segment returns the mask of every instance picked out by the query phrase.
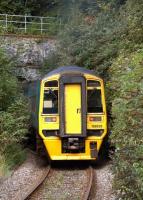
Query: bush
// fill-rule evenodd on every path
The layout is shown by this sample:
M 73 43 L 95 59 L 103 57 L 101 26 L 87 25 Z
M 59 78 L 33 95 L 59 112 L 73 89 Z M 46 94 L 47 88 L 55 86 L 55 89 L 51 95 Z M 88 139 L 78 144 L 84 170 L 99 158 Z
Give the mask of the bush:
M 23 140 L 21 139 L 24 139 L 26 134 L 28 130 L 28 109 L 27 102 L 23 97 L 19 97 L 19 98 L 15 100 L 15 102 L 10 105 L 6 111 L 1 111 L 0 114 L 0 121 L 1 125 L 0 130 L 0 152 L 4 151 L 8 144 L 9 145 L 15 142 L 19 142 Z
M 136 52 L 126 55 L 121 55 L 115 62 L 110 69 L 110 73 L 112 76 L 110 86 L 109 88 L 112 92 L 112 109 L 113 125 L 111 138 L 113 143 L 116 144 L 116 153 L 114 159 L 114 166 L 113 166 L 115 174 L 115 187 L 119 193 L 118 195 L 124 199 L 142 199 L 143 193 L 143 164 L 142 160 L 143 144 L 142 136 L 143 128 L 142 124 L 143 114 L 143 103 L 142 99 L 143 93 L 143 76 L 142 78 L 143 70 L 142 64 L 143 62 L 143 48 Z
M 21 150 L 21 148 L 20 144 L 25 137 L 25 136 L 28 131 L 28 122 L 29 118 L 28 107 L 28 103 L 24 96 L 23 95 L 17 79 L 14 74 L 15 70 L 16 62 L 12 61 L 10 57 L 6 55 L 4 51 L 0 50 L 0 72 L 1 76 L 0 83 L 0 99 L 1 103 L 0 110 L 0 125 L 1 123 L 0 130 L 0 155 L 1 169 L 0 174 L 4 174 L 2 173 L 5 172 L 4 168 L 9 169 L 17 164 L 23 160 L 23 150 Z

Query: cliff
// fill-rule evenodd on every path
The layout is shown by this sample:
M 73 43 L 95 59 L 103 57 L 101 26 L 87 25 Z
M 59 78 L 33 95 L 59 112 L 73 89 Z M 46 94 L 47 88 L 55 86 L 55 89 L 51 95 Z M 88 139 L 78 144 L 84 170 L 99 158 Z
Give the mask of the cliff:
M 15 59 L 17 67 L 16 74 L 18 78 L 23 79 L 29 81 L 38 79 L 40 76 L 39 70 L 41 69 L 44 61 L 51 53 L 55 51 L 56 47 L 56 41 L 51 39 L 28 38 L 14 37 L 2 37 L 1 35 L 1 44 L 0 46 L 5 49 L 9 56 Z

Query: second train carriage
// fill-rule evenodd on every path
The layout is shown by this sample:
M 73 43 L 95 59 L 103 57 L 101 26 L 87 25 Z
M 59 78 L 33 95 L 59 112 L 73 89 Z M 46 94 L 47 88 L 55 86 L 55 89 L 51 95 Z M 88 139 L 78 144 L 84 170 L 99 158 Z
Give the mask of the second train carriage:
M 45 146 L 47 153 L 51 160 L 93 160 L 97 158 L 103 140 L 107 133 L 107 119 L 105 97 L 103 80 L 95 75 L 92 71 L 80 67 L 72 66 L 68 66 L 64 67 L 61 67 L 48 73 L 43 79 L 33 84 L 30 90 L 30 94 L 32 101 L 32 114 L 33 124 L 38 134 L 42 140 Z

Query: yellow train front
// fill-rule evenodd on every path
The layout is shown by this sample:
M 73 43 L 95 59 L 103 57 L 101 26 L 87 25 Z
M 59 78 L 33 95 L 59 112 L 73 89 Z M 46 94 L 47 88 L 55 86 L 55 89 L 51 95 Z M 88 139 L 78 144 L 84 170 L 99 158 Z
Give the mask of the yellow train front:
M 51 72 L 41 80 L 40 85 L 39 112 L 38 121 L 39 125 L 38 130 L 40 137 L 41 137 L 46 148 L 47 153 L 51 160 L 93 160 L 97 158 L 100 147 L 104 138 L 107 133 L 107 123 L 106 108 L 104 90 L 103 80 L 100 78 L 95 76 L 93 72 L 89 70 L 80 67 L 72 66 L 67 66 L 65 67 L 61 67 Z

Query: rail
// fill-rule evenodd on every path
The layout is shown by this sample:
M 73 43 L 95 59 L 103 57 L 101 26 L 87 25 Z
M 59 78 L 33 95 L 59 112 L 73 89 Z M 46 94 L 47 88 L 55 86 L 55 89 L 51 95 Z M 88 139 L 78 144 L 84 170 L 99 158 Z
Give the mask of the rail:
M 94 171 L 92 167 L 91 166 L 86 169 L 87 180 L 86 183 L 83 187 L 83 191 L 82 191 L 78 194 L 80 195 L 81 193 L 80 199 L 83 200 L 87 200 L 91 199 L 92 195 L 93 185 Z M 41 189 L 41 191 L 36 194 L 35 193 L 38 188 L 40 189 L 41 186 L 48 176 L 50 172 L 50 165 L 48 171 L 47 169 L 47 174 L 44 175 L 42 179 L 40 179 L 40 181 L 36 183 L 36 185 L 32 187 L 32 189 L 21 199 L 24 200 L 31 199 L 35 199 L 36 196 L 36 199 L 42 199 L 41 194 L 44 195 L 46 190 L 44 190 L 45 186 Z M 71 186 L 71 189 L 74 189 L 74 184 L 72 188 Z M 52 170 L 52 172 L 52 177 L 54 174 Z M 56 187 L 54 184 L 53 187 Z M 63 184 L 62 181 L 61 184 Z M 83 192 L 83 195 L 82 193 Z M 39 195 L 41 196 L 38 196 Z M 79 196 L 78 197 L 79 199 Z
M 61 18 L 55 17 L 44 17 L 38 16 L 20 15 L 1 14 L 0 15 L 0 33 L 4 34 L 5 33 L 25 34 L 30 34 L 34 35 L 38 34 L 39 35 L 48 34 L 55 35 L 61 28 L 63 26 Z
M 84 194 L 82 198 L 82 200 L 86 200 L 90 199 L 90 197 L 92 190 L 93 179 L 94 173 L 93 168 L 91 166 L 87 169 L 88 175 L 88 179 Z
M 25 200 L 29 198 L 32 193 L 41 185 L 49 174 L 51 169 L 51 166 L 48 166 L 47 171 L 44 172 L 43 175 L 40 180 L 37 180 L 32 186 L 26 194 L 23 194 L 25 195 L 21 197 L 21 200 Z

